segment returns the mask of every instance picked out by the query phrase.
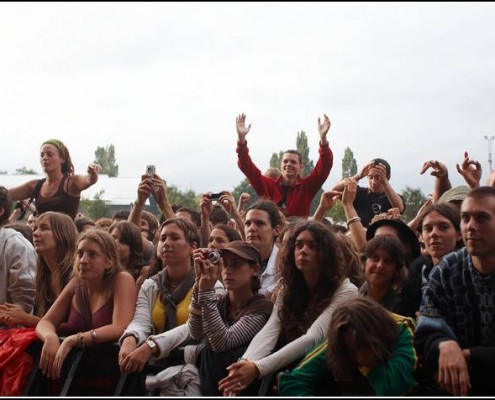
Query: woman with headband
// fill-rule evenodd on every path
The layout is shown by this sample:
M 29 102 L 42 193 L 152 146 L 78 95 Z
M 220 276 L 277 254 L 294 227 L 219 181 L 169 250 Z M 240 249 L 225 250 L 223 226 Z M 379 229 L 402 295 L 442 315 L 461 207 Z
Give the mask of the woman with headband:
M 9 194 L 13 201 L 27 199 L 34 200 L 36 208 L 38 214 L 48 211 L 55 211 L 67 214 L 74 220 L 78 210 L 81 192 L 96 183 L 98 179 L 98 174 L 102 168 L 96 163 L 89 164 L 86 175 L 78 175 L 74 174 L 74 167 L 67 147 L 60 140 L 52 139 L 44 142 L 41 147 L 40 154 L 40 161 L 46 177 L 40 180 L 34 179 L 14 188 L 9 189 Z

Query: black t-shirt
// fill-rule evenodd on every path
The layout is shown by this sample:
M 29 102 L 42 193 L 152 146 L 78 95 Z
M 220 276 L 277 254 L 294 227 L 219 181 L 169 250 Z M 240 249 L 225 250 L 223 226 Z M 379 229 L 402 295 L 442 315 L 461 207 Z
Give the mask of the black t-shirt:
M 392 208 L 392 206 L 385 192 L 371 192 L 369 189 L 358 186 L 356 196 L 353 205 L 358 215 L 361 219 L 362 225 L 367 228 L 369 225 L 373 217 L 378 214 L 383 213 Z

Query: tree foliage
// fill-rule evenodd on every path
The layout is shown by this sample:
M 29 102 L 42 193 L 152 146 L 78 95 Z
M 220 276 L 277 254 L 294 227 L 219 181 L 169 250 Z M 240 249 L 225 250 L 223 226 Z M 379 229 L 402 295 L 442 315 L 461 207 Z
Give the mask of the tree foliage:
M 403 197 L 405 204 L 405 211 L 402 216 L 405 221 L 410 221 L 416 216 L 419 209 L 427 199 L 427 196 L 422 192 L 420 188 L 412 188 L 406 185 L 406 188 L 402 191 L 401 196 Z
M 313 160 L 309 159 L 309 151 L 308 140 L 306 135 L 304 131 L 299 131 L 301 132 L 297 132 L 296 141 L 296 149 L 301 153 L 303 166 L 301 173 L 302 177 L 309 175 L 312 170 L 314 166 Z
M 199 210 L 199 206 L 200 200 L 199 196 L 194 191 L 190 189 L 185 192 L 183 192 L 176 187 L 178 186 L 172 185 L 167 185 L 169 202 L 173 205 L 179 205 Z
M 16 175 L 37 175 L 38 173 L 32 169 L 28 169 L 24 166 L 20 168 L 17 168 L 16 171 Z
M 335 205 L 335 206 L 330 209 L 326 215 L 328 217 L 332 220 L 333 223 L 338 224 L 345 223 L 346 221 L 345 213 L 343 207 L 342 203 L 339 199 Z
M 344 155 L 342 159 L 342 179 L 348 178 L 353 176 L 357 174 L 357 163 L 352 151 L 350 147 L 346 147 L 344 153 Z
M 98 146 L 95 152 L 95 160 L 102 168 L 101 173 L 106 174 L 110 177 L 117 177 L 119 168 L 116 163 L 115 152 L 115 148 L 113 144 L 108 145 L 110 146 L 102 147 Z
M 273 167 L 280 168 L 282 159 L 283 157 L 284 151 L 280 151 L 277 153 L 273 153 L 269 163 L 270 167 Z
M 96 193 L 93 200 L 89 199 L 81 199 L 79 205 L 79 211 L 85 215 L 95 220 L 102 217 L 111 217 L 110 209 L 107 205 L 105 201 L 101 199 L 102 195 L 104 194 L 104 190 L 102 189 L 97 193 Z
M 239 198 L 242 193 L 246 193 L 250 194 L 251 198 L 251 199 L 245 206 L 246 208 L 255 203 L 259 198 L 247 179 L 246 177 L 243 181 L 233 189 L 232 193 L 237 206 Z

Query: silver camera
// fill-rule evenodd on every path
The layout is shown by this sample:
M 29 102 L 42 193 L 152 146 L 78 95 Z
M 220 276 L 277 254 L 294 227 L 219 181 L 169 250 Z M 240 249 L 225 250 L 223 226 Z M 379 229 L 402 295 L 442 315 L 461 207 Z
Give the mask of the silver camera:
M 214 264 L 218 263 L 221 257 L 221 255 L 219 251 L 214 250 L 209 252 L 207 258 L 208 256 L 209 261 L 213 263 Z

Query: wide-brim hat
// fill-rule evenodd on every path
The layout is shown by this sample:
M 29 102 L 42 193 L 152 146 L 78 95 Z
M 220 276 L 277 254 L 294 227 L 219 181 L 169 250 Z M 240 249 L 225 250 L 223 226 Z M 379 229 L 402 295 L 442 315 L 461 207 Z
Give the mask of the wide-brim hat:
M 377 229 L 382 226 L 390 226 L 394 228 L 399 232 L 399 236 L 408 243 L 410 244 L 412 254 L 411 255 L 412 259 L 416 258 L 421 254 L 420 250 L 420 246 L 418 238 L 412 229 L 403 221 L 399 219 L 382 219 L 371 224 L 368 228 L 366 232 L 366 238 L 369 242 L 375 235 Z
M 442 202 L 463 201 L 467 196 L 471 189 L 468 186 L 462 185 L 449 189 L 440 196 L 438 203 Z
M 261 265 L 262 261 L 261 255 L 259 251 L 256 247 L 249 243 L 244 241 L 237 240 L 228 243 L 221 251 L 222 255 L 226 252 L 230 252 L 246 260 L 254 262 L 259 265 Z

